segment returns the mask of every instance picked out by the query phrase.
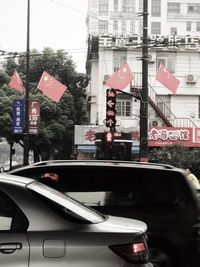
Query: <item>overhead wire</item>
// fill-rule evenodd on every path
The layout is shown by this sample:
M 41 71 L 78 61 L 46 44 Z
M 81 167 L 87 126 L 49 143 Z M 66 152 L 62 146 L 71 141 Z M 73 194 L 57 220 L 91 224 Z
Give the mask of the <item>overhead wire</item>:
M 71 10 L 77 13 L 84 15 L 86 17 L 94 18 L 98 20 L 98 16 L 92 15 L 84 12 L 80 10 L 67 5 L 59 1 L 55 0 L 48 0 L 51 2 L 55 4 Z M 0 50 L 0 57 L 3 56 L 3 57 L 8 56 L 10 58 L 15 57 L 21 57 L 26 56 L 26 52 L 15 52 Z M 87 48 L 78 48 L 76 49 L 68 49 L 67 48 L 66 53 L 74 54 L 72 53 L 83 53 L 87 52 Z M 31 55 L 30 53 L 30 56 L 38 56 L 33 54 Z M 112 25 L 112 23 L 107 23 L 110 25 Z M 41 53 L 37 55 L 42 55 L 42 53 Z M 119 26 L 118 29 L 121 29 Z M 136 35 L 140 36 L 139 34 Z M 138 14 L 137 16 L 139 16 Z
M 89 14 L 80 10 L 67 5 L 59 1 L 55 0 L 47 0 L 55 4 L 68 9 L 73 10 L 71 11 L 84 15 L 85 17 L 89 16 L 88 17 L 99 20 L 99 17 L 94 15 Z M 5 60 L 9 58 L 15 58 L 24 57 L 26 56 L 26 52 L 13 52 L 2 50 L 0 50 L 0 57 L 4 57 Z M 60 49 L 66 51 L 65 53 L 68 54 L 85 53 L 87 52 L 87 48 L 86 47 L 84 48 L 65 49 Z M 29 53 L 31 57 L 35 56 L 39 56 L 43 55 L 42 51 L 41 53 L 33 54 Z M 138 17 L 142 15 L 142 13 L 135 13 L 134 15 Z M 110 60 L 104 60 L 106 59 L 100 61 L 104 62 L 108 62 Z M 78 62 L 86 62 L 82 60 L 81 60 L 75 61 Z M 134 35 L 142 37 L 141 36 L 140 34 L 135 34 Z M 112 23 L 108 22 L 108 25 L 113 25 Z M 127 33 L 127 34 L 131 34 L 128 30 Z M 151 48 L 153 45 L 153 43 L 151 43 Z M 155 46 L 159 45 L 155 43 Z M 118 27 L 119 30 L 122 28 Z M 55 53 L 52 54 L 56 54 L 56 51 Z M 59 50 L 58 48 L 57 52 Z M 133 15 L 132 18 L 134 17 Z M 141 48 L 140 46 L 139 48 Z M 5 57 L 6 55 L 6 59 Z

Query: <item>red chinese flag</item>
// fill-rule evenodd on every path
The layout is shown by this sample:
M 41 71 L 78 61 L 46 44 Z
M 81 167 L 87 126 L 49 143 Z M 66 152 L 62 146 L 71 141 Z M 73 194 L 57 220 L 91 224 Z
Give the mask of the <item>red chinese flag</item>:
M 41 77 L 37 87 L 39 89 L 43 92 L 43 94 L 51 99 L 56 102 L 59 102 L 60 99 L 64 93 L 67 88 L 67 87 L 58 81 L 53 77 L 46 72 L 44 71 Z
M 107 80 L 106 79 L 105 84 L 111 88 L 118 89 L 122 90 L 123 89 L 133 80 L 133 76 L 132 72 L 129 67 L 127 63 L 126 63 L 116 72 Z
M 175 95 L 179 84 L 180 82 L 177 78 L 168 71 L 163 64 L 160 64 L 160 66 L 158 72 L 156 76 L 156 80 L 160 82 L 162 84 L 167 88 Z
M 21 79 L 17 71 L 15 70 L 11 79 L 8 85 L 10 88 L 13 88 L 22 93 L 24 90 L 23 84 Z

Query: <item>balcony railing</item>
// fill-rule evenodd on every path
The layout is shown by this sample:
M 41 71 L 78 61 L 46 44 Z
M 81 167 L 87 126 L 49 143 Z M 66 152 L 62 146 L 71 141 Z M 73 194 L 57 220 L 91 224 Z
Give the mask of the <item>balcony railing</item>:
M 164 123 L 169 127 L 197 127 L 193 121 L 189 118 L 181 117 L 176 117 L 169 107 L 163 100 L 159 95 L 157 95 L 155 91 L 151 85 L 149 83 L 148 90 L 149 100 L 149 104 L 152 106 L 159 118 L 161 118 Z M 131 84 L 131 88 L 130 90 L 139 100 L 140 96 L 140 92 L 142 88 L 142 73 L 133 73 L 134 77 L 134 78 Z

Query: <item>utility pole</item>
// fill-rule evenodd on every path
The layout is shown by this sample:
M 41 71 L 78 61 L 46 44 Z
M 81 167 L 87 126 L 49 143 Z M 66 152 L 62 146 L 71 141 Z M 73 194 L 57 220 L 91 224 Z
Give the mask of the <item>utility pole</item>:
M 24 135 L 24 141 L 23 143 L 24 147 L 23 160 L 23 164 L 24 166 L 29 164 L 29 141 L 28 122 L 28 117 L 29 99 L 29 66 L 30 48 L 30 8 L 30 0 L 27 0 L 27 40 L 26 59 L 26 78 L 25 97 L 25 112 Z
M 143 36 L 142 57 L 142 88 L 141 92 L 140 111 L 140 161 L 143 161 L 148 162 L 148 0 L 143 0 Z

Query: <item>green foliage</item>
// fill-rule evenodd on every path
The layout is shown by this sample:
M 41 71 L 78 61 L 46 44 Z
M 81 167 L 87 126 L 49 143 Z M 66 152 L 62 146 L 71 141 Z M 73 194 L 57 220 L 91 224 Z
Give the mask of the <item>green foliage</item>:
M 188 168 L 198 177 L 200 178 L 200 148 L 188 148 L 177 145 L 173 145 L 175 146 L 168 146 L 160 148 L 155 148 L 150 151 L 149 155 L 151 159 L 156 162 L 173 165 L 173 166 L 185 169 Z
M 74 132 L 74 124 L 83 124 L 87 121 L 86 96 L 86 88 L 88 83 L 88 79 L 85 74 L 75 72 L 75 65 L 69 55 L 63 50 L 59 50 L 55 51 L 50 48 L 44 48 L 41 54 L 36 50 L 32 50 L 30 54 L 29 81 L 29 98 L 33 100 L 39 100 L 41 104 L 40 128 L 39 135 L 30 137 L 30 149 L 34 151 L 35 161 L 40 157 L 43 159 L 50 159 L 56 150 L 56 158 L 69 158 L 72 152 L 72 143 Z M 0 74 L 0 127 L 1 129 L 0 136 L 5 137 L 8 141 L 11 140 L 18 142 L 23 139 L 24 136 L 12 135 L 12 105 L 13 99 L 25 98 L 23 93 L 22 95 L 15 90 L 8 87 L 9 81 L 15 69 L 17 70 L 23 82 L 24 86 L 26 86 L 26 57 L 21 57 L 18 59 L 9 59 L 3 64 L 3 68 Z M 37 86 L 43 71 L 47 71 L 48 73 L 67 86 L 67 89 L 59 102 L 57 103 L 43 95 L 41 91 L 37 89 Z

